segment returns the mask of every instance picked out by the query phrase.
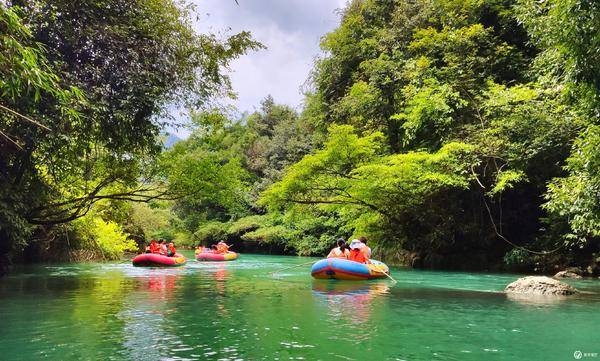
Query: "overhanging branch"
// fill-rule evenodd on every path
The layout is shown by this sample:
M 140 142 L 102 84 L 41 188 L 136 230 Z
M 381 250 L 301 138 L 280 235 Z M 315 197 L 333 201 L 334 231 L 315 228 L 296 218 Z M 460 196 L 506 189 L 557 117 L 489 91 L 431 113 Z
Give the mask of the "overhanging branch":
M 31 224 L 44 225 L 60 224 L 70 222 L 86 215 L 94 204 L 101 200 L 118 200 L 145 203 L 155 200 L 173 200 L 180 199 L 182 195 L 175 194 L 166 190 L 161 190 L 157 187 L 153 188 L 148 187 L 135 189 L 130 191 L 106 194 L 98 194 L 102 188 L 99 184 L 91 193 L 83 197 L 74 198 L 63 202 L 49 204 L 42 207 L 39 207 L 30 213 L 28 220 Z M 104 186 L 108 185 L 104 182 Z

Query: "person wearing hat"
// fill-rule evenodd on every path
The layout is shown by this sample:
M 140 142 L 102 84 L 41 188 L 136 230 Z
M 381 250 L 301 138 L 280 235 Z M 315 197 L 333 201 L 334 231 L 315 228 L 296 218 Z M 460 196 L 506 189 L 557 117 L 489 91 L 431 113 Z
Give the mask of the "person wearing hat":
M 218 242 L 216 246 L 217 248 L 217 252 L 222 254 L 227 253 L 229 249 L 231 246 L 228 245 L 222 240 Z
M 348 248 L 344 239 L 340 237 L 337 241 L 337 247 L 333 248 L 328 255 L 327 258 L 333 258 L 348 259 L 349 254 L 350 252 Z
M 363 263 L 369 263 L 369 258 L 367 252 L 363 249 L 367 246 L 358 239 L 353 239 L 350 244 L 350 251 L 348 259 L 356 262 Z

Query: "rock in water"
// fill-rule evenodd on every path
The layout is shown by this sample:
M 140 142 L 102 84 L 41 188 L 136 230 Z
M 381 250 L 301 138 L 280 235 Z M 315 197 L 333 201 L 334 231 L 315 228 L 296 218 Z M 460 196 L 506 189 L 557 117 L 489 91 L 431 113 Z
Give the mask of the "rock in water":
M 578 279 L 582 278 L 582 276 L 576 273 L 572 272 L 568 270 L 564 270 L 566 271 L 561 271 L 557 273 L 552 277 L 555 278 L 565 278 Z
M 542 276 L 530 276 L 521 278 L 505 287 L 505 292 L 510 293 L 536 295 L 571 295 L 578 292 L 577 290 L 569 285 L 548 277 Z

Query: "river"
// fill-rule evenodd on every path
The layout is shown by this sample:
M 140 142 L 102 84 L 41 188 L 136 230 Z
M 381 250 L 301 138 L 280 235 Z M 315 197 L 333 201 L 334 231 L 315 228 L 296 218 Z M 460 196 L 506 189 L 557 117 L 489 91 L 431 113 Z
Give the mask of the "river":
M 135 268 L 128 262 L 37 265 L 24 267 L 0 280 L 0 360 L 368 360 L 547 360 L 600 359 L 600 280 L 568 281 L 578 288 L 592 293 L 551 301 L 512 299 L 499 292 L 518 275 L 421 271 L 398 269 L 391 270 L 398 283 L 386 279 L 366 282 L 338 281 L 317 281 L 310 278 L 310 265 L 290 269 L 274 276 L 268 272 L 306 262 L 311 258 L 253 255 L 243 255 L 236 261 L 225 263 L 202 263 L 194 261 L 191 253 L 183 253 L 191 258 L 184 267 L 165 269 Z

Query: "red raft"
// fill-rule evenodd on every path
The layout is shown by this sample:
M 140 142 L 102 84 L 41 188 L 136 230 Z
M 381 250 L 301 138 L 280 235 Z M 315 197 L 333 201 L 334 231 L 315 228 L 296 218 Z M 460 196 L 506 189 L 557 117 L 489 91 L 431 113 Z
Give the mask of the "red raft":
M 169 257 L 164 255 L 151 253 L 144 253 L 146 254 L 141 254 L 133 258 L 132 262 L 134 266 L 145 267 L 175 267 L 184 265 L 186 263 L 186 259 L 183 255 L 176 253 L 173 257 Z
M 238 254 L 230 251 L 226 253 L 220 253 L 209 251 L 201 251 L 203 252 L 196 253 L 195 258 L 199 261 L 229 261 L 234 260 L 238 258 Z

